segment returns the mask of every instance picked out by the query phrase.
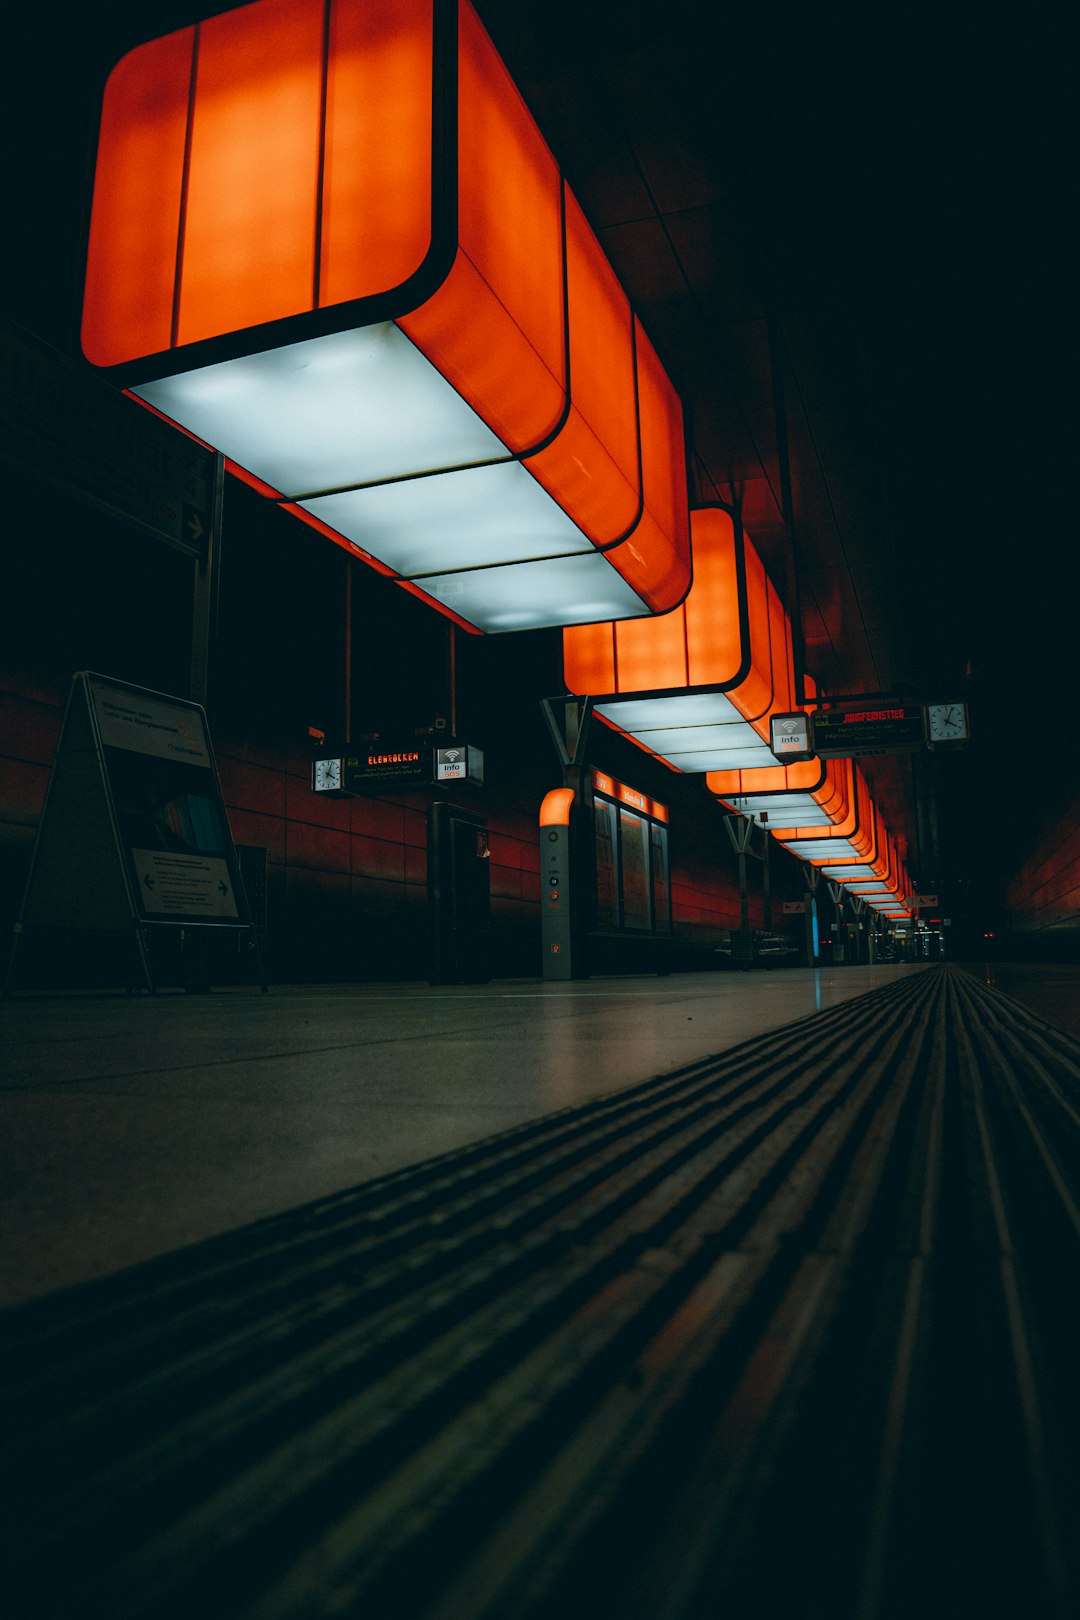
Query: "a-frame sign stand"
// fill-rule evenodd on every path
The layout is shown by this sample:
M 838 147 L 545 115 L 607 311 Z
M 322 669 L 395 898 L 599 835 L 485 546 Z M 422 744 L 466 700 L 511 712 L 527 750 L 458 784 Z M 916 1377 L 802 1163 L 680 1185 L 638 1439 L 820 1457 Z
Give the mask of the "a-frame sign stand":
M 9 963 L 5 990 L 12 988 L 21 949 L 30 936 L 81 936 L 91 949 L 96 935 L 127 934 L 146 989 L 156 991 L 150 936 L 155 928 L 246 931 L 263 991 L 268 988 L 261 950 L 242 884 L 203 709 L 197 704 L 85 671 L 73 677 Z

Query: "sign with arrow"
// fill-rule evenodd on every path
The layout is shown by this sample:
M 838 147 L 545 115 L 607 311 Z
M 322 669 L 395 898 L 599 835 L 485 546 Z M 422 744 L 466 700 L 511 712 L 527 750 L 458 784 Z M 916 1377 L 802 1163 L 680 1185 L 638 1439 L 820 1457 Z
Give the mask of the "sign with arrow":
M 197 856 L 150 850 L 133 849 L 132 854 L 144 894 L 142 908 L 149 919 L 164 916 L 194 920 L 236 919 L 239 915 L 227 862 L 223 858 Z

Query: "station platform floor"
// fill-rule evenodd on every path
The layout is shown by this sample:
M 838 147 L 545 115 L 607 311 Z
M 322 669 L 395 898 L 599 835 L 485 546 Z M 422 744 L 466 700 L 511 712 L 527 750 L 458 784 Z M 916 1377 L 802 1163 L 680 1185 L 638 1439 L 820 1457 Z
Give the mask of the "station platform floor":
M 296 986 L 195 995 L 10 997 L 0 1008 L 0 1212 L 6 1238 L 0 1322 L 0 1590 L 13 1620 L 318 1620 L 365 1614 L 388 1620 L 780 1620 L 1073 1619 L 1080 1611 L 1080 1412 L 1073 1277 L 1080 1257 L 1080 967 L 927 964 L 599 979 L 570 984 Z
M 23 995 L 0 999 L 0 1222 L 8 1238 L 0 1255 L 0 1308 L 103 1276 L 481 1140 L 545 1115 L 594 1101 L 919 972 L 921 966 L 887 965 L 593 979 L 568 983 L 496 980 L 487 985 L 431 987 L 427 983 L 291 985 L 187 995 Z M 974 963 L 969 970 L 1057 1026 L 1080 1036 L 1080 967 Z

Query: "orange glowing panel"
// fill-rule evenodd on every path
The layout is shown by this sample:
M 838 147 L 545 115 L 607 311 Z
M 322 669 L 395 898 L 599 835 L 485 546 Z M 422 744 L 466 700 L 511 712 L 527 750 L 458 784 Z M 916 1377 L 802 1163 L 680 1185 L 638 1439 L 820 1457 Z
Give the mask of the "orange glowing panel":
M 311 306 L 313 300 L 322 82 L 322 20 L 306 0 L 271 0 L 260 28 L 254 32 L 242 12 L 232 12 L 201 24 L 193 66 L 196 90 L 185 190 L 185 210 L 178 273 L 177 347 L 285 317 Z M 252 276 L 253 245 L 259 243 L 259 275 Z M 275 176 L 272 188 L 262 182 L 267 173 Z
M 813 760 L 785 766 L 736 772 L 709 772 L 706 777 L 706 785 L 726 807 L 745 815 L 769 814 L 771 831 L 788 827 L 824 830 L 845 818 L 854 791 L 849 760 Z
M 642 617 L 679 604 L 691 581 L 682 406 L 542 136 L 468 0 L 256 0 L 133 51 L 113 70 L 104 96 L 88 249 L 82 337 L 85 355 L 146 404 L 218 450 L 252 486 L 472 629 L 497 630 Z
M 715 686 L 739 692 L 739 707 L 755 714 L 767 707 L 772 688 L 770 660 L 768 582 L 755 550 L 724 509 L 705 507 L 691 513 L 694 583 L 683 605 L 671 613 L 638 624 L 622 623 L 569 628 L 564 633 L 564 666 L 568 686 L 580 695 Z
M 638 523 L 642 509 L 642 475 L 636 399 L 637 391 L 633 320 L 629 303 L 572 194 L 566 190 L 566 250 L 572 396 L 565 423 L 553 443 L 526 459 L 527 467 L 601 547 L 624 539 Z
M 540 827 L 568 826 L 575 797 L 574 790 L 568 788 L 552 789 L 545 796 L 541 803 L 539 821 Z
M 790 630 L 782 608 L 751 543 L 726 509 L 711 506 L 692 512 L 693 585 L 683 604 L 672 612 L 649 619 L 564 630 L 564 672 L 569 690 L 594 697 L 597 716 L 679 771 L 737 770 L 778 765 L 768 745 L 768 718 L 778 692 L 783 705 L 791 700 Z
M 142 47 L 118 63 L 107 83 L 102 114 L 84 296 L 82 340 L 85 354 L 95 365 L 106 366 L 167 349 L 172 340 L 176 272 L 194 29 L 186 29 Z
M 799 792 L 812 793 L 822 788 L 829 778 L 828 768 L 834 761 L 821 761 L 815 757 L 808 760 L 758 769 L 708 772 L 706 778 L 706 784 L 710 792 L 723 799 L 776 792 Z
M 432 298 L 400 319 L 399 325 L 468 403 L 472 405 L 513 453 L 528 452 L 557 429 L 566 404 L 566 336 L 564 304 L 561 179 L 558 168 L 472 8 L 462 4 L 459 17 L 458 92 L 459 246 L 451 272 Z
M 665 823 L 669 821 L 669 810 L 666 805 L 612 778 L 604 772 L 592 771 L 592 782 L 594 791 L 641 811 L 655 820 Z
M 380 6 L 331 6 L 326 88 L 327 100 L 318 305 L 329 307 L 403 285 L 421 268 L 432 242 L 432 10 L 425 0 L 401 0 L 392 19 Z

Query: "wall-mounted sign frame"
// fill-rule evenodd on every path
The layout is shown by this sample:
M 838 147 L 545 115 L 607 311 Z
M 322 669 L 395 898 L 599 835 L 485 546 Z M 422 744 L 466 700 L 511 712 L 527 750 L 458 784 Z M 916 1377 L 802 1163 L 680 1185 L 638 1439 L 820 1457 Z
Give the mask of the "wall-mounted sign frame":
M 249 910 L 221 791 L 204 710 L 198 704 L 90 672 L 73 676 L 8 970 L 10 986 L 20 945 L 28 934 L 130 934 L 148 990 L 156 990 L 147 931 L 157 927 L 246 930 L 263 990 L 267 985 L 258 938 Z
M 816 711 L 812 715 L 812 751 L 821 758 L 848 758 L 904 751 L 926 745 L 925 709 L 921 704 L 871 699 L 856 705 L 838 705 Z

